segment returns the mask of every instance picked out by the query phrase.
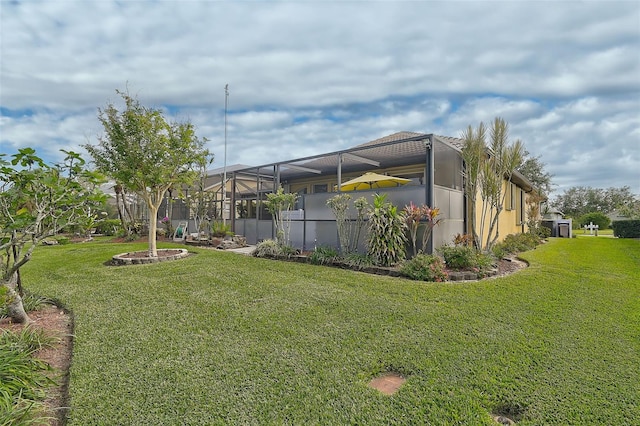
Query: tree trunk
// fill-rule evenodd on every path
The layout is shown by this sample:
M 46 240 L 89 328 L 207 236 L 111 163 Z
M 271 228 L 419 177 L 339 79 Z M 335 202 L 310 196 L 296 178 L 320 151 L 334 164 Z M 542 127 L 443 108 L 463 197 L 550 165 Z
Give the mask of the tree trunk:
M 157 246 L 156 242 L 157 222 L 157 214 L 159 206 L 153 205 L 149 205 L 149 224 L 148 247 L 148 253 L 149 257 L 157 257 Z
M 1 283 L 8 289 L 7 295 L 9 300 L 7 305 L 8 309 L 8 314 L 12 321 L 16 323 L 30 324 L 31 320 L 24 309 L 21 296 L 16 292 L 17 278 L 17 273 L 14 273 L 9 280 Z

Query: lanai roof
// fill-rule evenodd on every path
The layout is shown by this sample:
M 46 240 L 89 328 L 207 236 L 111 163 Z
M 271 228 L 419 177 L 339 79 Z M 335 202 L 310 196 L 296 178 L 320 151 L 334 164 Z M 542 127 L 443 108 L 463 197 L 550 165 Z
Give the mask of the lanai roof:
M 346 173 L 368 170 L 374 167 L 384 168 L 421 162 L 425 161 L 427 152 L 425 144 L 431 137 L 461 151 L 463 141 L 455 138 L 406 131 L 402 131 L 371 141 L 358 145 L 346 150 L 332 152 L 309 157 L 268 164 L 239 171 L 249 173 L 270 173 L 274 166 L 279 166 L 281 179 L 288 179 L 312 175 L 320 175 L 335 174 L 338 166 L 338 158 L 342 156 L 342 171 Z
M 296 159 L 234 170 L 236 175 L 250 175 L 275 176 L 274 169 L 279 168 L 280 179 L 284 180 L 312 176 L 333 175 L 337 172 L 339 157 L 342 157 L 342 173 L 358 172 L 369 170 L 373 168 L 385 168 L 425 162 L 427 153 L 426 142 L 430 140 L 438 141 L 458 151 L 462 150 L 464 143 L 462 139 L 453 137 L 406 131 L 402 131 L 357 145 L 349 149 Z M 514 181 L 527 189 L 531 188 L 531 184 L 524 176 L 516 172 L 513 177 Z M 434 150 L 442 149 L 439 144 L 434 144 Z

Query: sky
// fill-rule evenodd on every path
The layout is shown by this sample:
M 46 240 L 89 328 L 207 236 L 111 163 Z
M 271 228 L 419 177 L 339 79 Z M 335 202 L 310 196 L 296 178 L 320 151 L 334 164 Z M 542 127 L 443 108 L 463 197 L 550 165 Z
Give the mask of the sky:
M 502 116 L 510 125 L 510 140 L 521 139 L 531 156 L 539 157 L 553 177 L 555 195 L 575 186 L 602 188 L 630 186 L 633 193 L 640 194 L 640 1 L 213 1 L 130 1 L 88 0 L 0 1 L 0 153 L 13 154 L 20 148 L 31 147 L 50 164 L 63 159 L 62 149 L 85 153 L 82 144 L 97 144 L 103 129 L 98 120 L 98 108 L 123 105 L 115 89 L 127 90 L 145 106 L 162 109 L 168 119 L 192 122 L 215 156 L 214 168 L 225 165 L 225 84 L 229 85 L 227 108 L 226 164 L 260 165 L 346 149 L 395 132 L 410 131 L 459 137 L 464 129 Z

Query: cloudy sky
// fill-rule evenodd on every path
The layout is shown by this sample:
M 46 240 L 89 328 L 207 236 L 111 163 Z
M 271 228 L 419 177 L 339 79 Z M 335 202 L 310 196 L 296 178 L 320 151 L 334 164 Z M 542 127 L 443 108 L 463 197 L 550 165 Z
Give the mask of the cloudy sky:
M 144 105 L 162 108 L 168 117 L 195 123 L 198 135 L 210 139 L 209 146 L 216 156 L 214 168 L 224 163 L 224 85 L 229 84 L 227 164 L 257 165 L 344 149 L 401 130 L 458 136 L 465 127 L 500 116 L 510 122 L 512 139 L 520 138 L 532 156 L 539 156 L 553 175 L 557 193 L 578 184 L 600 188 L 629 186 L 640 195 L 640 2 L 636 1 L 449 1 L 236 1 L 125 1 L 94 0 L 0 1 L 0 153 L 11 154 L 21 147 L 31 146 L 50 163 L 62 159 L 59 149 L 81 150 L 81 144 L 96 143 L 101 130 L 96 111 L 111 102 L 120 105 L 115 90 L 128 88 Z

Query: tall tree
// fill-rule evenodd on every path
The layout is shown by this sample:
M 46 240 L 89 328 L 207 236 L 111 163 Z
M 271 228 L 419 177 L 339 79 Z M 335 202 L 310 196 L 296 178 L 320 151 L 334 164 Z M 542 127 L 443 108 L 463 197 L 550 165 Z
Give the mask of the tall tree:
M 489 142 L 486 141 L 486 129 L 482 122 L 475 131 L 471 126 L 463 133 L 464 146 L 462 151 L 465 164 L 465 182 L 467 194 L 472 208 L 471 219 L 475 245 L 480 249 L 489 250 L 497 241 L 499 237 L 499 221 L 506 197 L 505 180 L 508 188 L 514 171 L 522 164 L 524 152 L 524 146 L 520 140 L 509 142 L 508 133 L 508 124 L 502 118 L 496 117 L 489 130 Z M 478 224 L 477 199 L 479 194 L 481 206 Z
M 541 160 L 541 156 L 532 157 L 530 153 L 525 150 L 522 164 L 516 169 L 529 180 L 537 190 L 538 196 L 547 197 L 551 194 L 554 185 L 552 181 L 553 175 L 545 170 L 546 164 Z
M 612 213 L 616 211 L 628 212 L 630 206 L 634 206 L 638 201 L 638 197 L 632 193 L 630 186 L 625 186 L 618 188 L 611 187 L 606 189 L 581 186 L 575 186 L 566 190 L 561 194 L 555 197 L 553 202 L 554 206 L 564 213 L 565 215 L 576 219 L 588 213 L 600 212 L 606 214 Z
M 50 166 L 44 163 L 31 148 L 24 148 L 12 156 L 11 162 L 3 159 L 4 154 L 0 154 L 0 285 L 4 285 L 8 290 L 9 298 L 9 314 L 15 322 L 26 323 L 30 321 L 22 304 L 20 281 L 20 270 L 31 258 L 33 253 L 41 244 L 44 239 L 56 235 L 61 229 L 77 225 L 85 228 L 96 219 L 95 213 L 106 197 L 99 189 L 99 184 L 105 181 L 98 173 L 89 171 L 84 168 L 85 162 L 78 154 L 64 151 L 66 155 L 63 163 Z
M 183 185 L 191 185 L 196 178 L 198 165 L 203 163 L 209 153 L 204 147 L 205 139 L 200 139 L 195 135 L 194 126 L 189 122 L 167 122 L 160 110 L 143 106 L 126 92 L 116 90 L 125 102 L 125 109 L 121 112 L 112 104 L 100 110 L 98 117 L 106 132 L 98 138 L 98 145 L 85 145 L 99 170 L 142 198 L 149 211 L 149 219 L 148 256 L 157 258 L 156 237 L 158 210 L 168 188 Z

